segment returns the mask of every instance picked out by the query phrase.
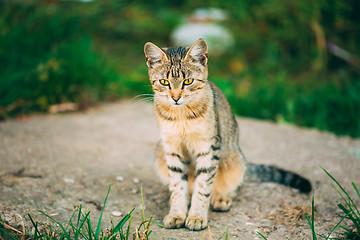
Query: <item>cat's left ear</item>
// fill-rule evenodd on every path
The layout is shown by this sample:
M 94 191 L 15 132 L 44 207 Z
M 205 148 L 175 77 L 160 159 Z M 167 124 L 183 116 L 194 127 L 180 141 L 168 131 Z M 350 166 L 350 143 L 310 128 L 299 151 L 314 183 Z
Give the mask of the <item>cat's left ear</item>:
M 184 60 L 190 61 L 201 64 L 202 66 L 206 66 L 207 64 L 208 54 L 208 50 L 206 41 L 203 39 L 199 39 L 193 44 L 187 52 L 186 56 L 185 56 Z
M 147 42 L 144 47 L 144 52 L 145 54 L 148 67 L 151 68 L 156 64 L 161 64 L 168 60 L 168 58 L 166 54 L 162 49 L 158 47 L 154 44 L 150 42 Z

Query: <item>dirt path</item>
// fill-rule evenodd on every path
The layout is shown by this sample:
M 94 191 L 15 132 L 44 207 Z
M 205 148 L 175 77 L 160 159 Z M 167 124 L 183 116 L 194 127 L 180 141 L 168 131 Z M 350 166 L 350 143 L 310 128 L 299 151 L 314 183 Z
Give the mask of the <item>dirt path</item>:
M 27 121 L 10 120 L 0 123 L 0 214 L 13 225 L 20 224 L 18 215 L 22 216 L 27 227 L 32 228 L 26 213 L 31 213 L 34 219 L 44 221 L 45 217 L 36 210 L 42 210 L 64 224 L 68 221 L 76 206 L 82 204 L 85 210 L 90 210 L 94 223 L 98 217 L 110 183 L 112 187 L 104 214 L 103 229 L 110 226 L 110 217 L 116 222 L 134 207 L 136 208 L 132 222 L 134 226 L 139 223 L 141 215 L 141 204 L 140 187 L 142 182 L 144 195 L 145 213 L 147 219 L 154 212 L 154 220 L 161 223 L 168 210 L 168 202 L 169 194 L 166 187 L 162 186 L 154 173 L 153 166 L 154 148 L 159 136 L 151 104 L 124 101 L 105 105 L 83 113 L 60 115 L 31 116 Z M 319 166 L 324 167 L 349 190 L 353 180 L 360 187 L 360 141 L 347 138 L 338 138 L 331 134 L 289 126 L 279 125 L 268 122 L 242 118 L 238 118 L 241 131 L 241 140 L 243 151 L 251 162 L 271 164 L 292 170 L 310 179 L 316 187 L 316 228 L 318 233 L 325 234 L 335 225 L 338 211 L 335 203 L 341 198 L 331 186 L 331 182 Z M 278 215 L 282 210 L 292 214 L 296 209 L 311 207 L 311 197 L 300 194 L 294 190 L 274 184 L 257 184 L 253 183 L 244 185 L 239 191 L 231 210 L 225 213 L 210 212 L 209 219 L 213 239 L 217 239 L 228 229 L 230 239 L 261 239 L 256 233 L 257 229 L 270 239 L 310 239 L 310 230 L 305 219 L 299 219 L 295 228 L 290 221 L 279 216 L 274 220 L 268 218 Z M 186 229 L 169 230 L 153 225 L 152 239 L 202 239 L 203 232 L 192 232 Z M 114 216 L 115 211 L 121 212 L 123 216 Z M 124 179 L 118 182 L 119 177 Z

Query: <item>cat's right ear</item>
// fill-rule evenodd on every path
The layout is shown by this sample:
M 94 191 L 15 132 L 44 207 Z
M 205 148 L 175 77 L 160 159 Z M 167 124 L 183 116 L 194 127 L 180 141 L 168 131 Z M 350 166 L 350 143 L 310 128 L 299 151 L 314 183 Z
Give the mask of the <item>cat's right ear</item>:
M 153 68 L 153 66 L 157 64 L 161 64 L 168 60 L 168 58 L 166 54 L 162 49 L 158 47 L 154 44 L 150 42 L 147 42 L 144 47 L 144 51 L 146 58 L 147 65 L 149 68 Z

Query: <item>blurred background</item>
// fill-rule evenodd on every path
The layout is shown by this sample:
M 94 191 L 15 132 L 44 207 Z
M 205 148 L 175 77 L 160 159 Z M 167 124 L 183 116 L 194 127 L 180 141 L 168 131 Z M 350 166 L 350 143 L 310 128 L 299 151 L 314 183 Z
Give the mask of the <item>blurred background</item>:
M 68 110 L 84 109 L 101 101 L 109 101 L 125 98 L 131 98 L 140 94 L 151 93 L 143 51 L 144 44 L 149 41 L 161 46 L 189 45 L 201 36 L 209 42 L 209 76 L 226 94 L 236 114 L 261 119 L 268 119 L 281 123 L 290 123 L 359 138 L 360 131 L 360 0 L 304 0 L 300 1 L 280 0 L 191 0 L 180 1 L 158 0 L 96 0 L 70 1 L 0 0 L 0 120 L 36 112 L 57 112 Z

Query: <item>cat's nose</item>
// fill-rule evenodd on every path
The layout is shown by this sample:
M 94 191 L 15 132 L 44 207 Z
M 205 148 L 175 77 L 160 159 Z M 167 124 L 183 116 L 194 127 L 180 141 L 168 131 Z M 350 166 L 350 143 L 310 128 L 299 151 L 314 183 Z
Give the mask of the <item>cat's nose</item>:
M 172 98 L 177 104 L 178 100 L 182 97 L 180 96 L 172 96 Z

